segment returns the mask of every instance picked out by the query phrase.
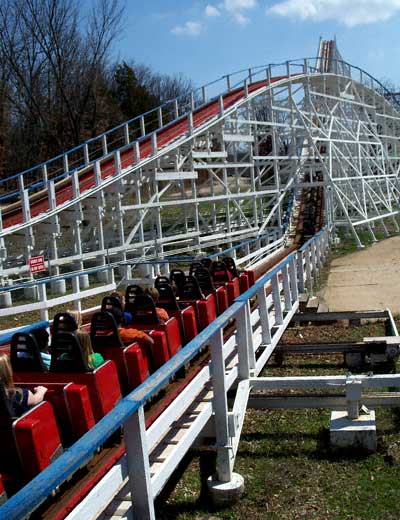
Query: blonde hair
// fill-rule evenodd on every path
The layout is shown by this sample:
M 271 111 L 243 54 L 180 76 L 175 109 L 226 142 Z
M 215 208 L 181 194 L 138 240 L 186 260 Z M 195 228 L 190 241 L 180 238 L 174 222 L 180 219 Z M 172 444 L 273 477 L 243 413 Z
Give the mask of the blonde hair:
M 154 287 L 148 287 L 147 289 L 146 287 L 145 293 L 149 294 L 152 298 L 155 304 L 158 302 L 159 296 L 159 291 Z
M 81 327 L 82 325 L 82 316 L 80 311 L 76 310 L 67 310 L 66 312 L 75 319 L 77 325 L 78 331 Z
M 87 332 L 79 330 L 75 333 L 79 341 L 85 361 L 90 367 L 90 363 L 89 359 L 93 352 L 90 336 Z
M 4 385 L 7 391 L 13 390 L 15 388 L 13 378 L 13 373 L 9 357 L 6 354 L 2 353 L 0 355 L 0 378 Z

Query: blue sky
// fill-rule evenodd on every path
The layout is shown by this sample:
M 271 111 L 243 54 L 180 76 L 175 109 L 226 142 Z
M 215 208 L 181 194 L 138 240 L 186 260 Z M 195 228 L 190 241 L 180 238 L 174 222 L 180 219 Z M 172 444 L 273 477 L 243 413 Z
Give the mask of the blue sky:
M 400 69 L 398 65 L 400 52 L 399 24 L 400 20 L 400 0 L 161 0 L 127 0 L 127 7 L 124 31 L 116 47 L 119 58 L 147 64 L 156 71 L 169 74 L 182 73 L 198 86 L 233 71 L 250 66 L 316 55 L 319 36 L 329 39 L 336 35 L 339 49 L 344 59 L 363 68 L 379 79 L 387 78 L 400 86 Z

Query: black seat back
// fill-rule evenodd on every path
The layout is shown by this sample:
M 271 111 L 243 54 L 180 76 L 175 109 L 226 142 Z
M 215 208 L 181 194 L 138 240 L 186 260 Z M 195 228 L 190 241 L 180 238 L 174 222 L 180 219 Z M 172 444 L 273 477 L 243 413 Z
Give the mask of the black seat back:
M 41 357 L 40 350 L 33 334 L 20 332 L 13 335 L 10 348 L 10 359 L 12 367 L 15 372 L 45 372 L 46 368 Z
M 203 266 L 208 269 L 210 269 L 212 262 L 211 258 L 205 257 L 200 260 L 200 261 Z
M 155 288 L 158 289 L 159 287 L 159 285 L 168 284 L 169 286 L 170 282 L 170 281 L 168 277 L 164 276 L 157 276 L 154 283 Z
M 178 291 L 178 295 L 182 290 L 185 282 L 185 274 L 182 270 L 178 269 L 174 269 L 170 271 L 170 280 L 171 284 L 175 283 L 176 286 Z
M 232 275 L 234 277 L 238 277 L 239 275 L 234 259 L 230 257 L 224 257 L 223 260 L 224 264 L 225 264 L 228 270 Z
M 185 282 L 181 292 L 179 294 L 181 301 L 195 300 L 204 299 L 204 295 L 201 290 L 201 289 L 197 280 L 194 276 L 189 275 L 185 277 Z
M 89 366 L 83 355 L 82 349 L 79 341 L 75 333 L 71 332 L 59 332 L 52 337 L 51 352 L 51 357 L 50 372 L 69 372 L 76 373 L 89 372 L 92 370 Z
M 194 275 L 194 273 L 196 270 L 197 269 L 203 267 L 203 265 L 200 261 L 196 261 L 191 263 L 189 270 L 189 275 Z
M 179 306 L 176 299 L 173 289 L 169 283 L 158 283 L 160 284 L 156 287 L 159 293 L 159 298 L 157 304 L 160 307 L 168 311 L 179 311 Z
M 220 261 L 213 261 L 210 270 L 213 280 L 218 283 L 230 281 L 231 277 L 228 270 L 227 266 L 224 262 Z
M 109 312 L 100 311 L 93 314 L 91 321 L 90 335 L 93 349 L 104 347 L 110 347 L 123 348 L 124 346 L 120 338 L 117 324 L 113 315 Z
M 199 266 L 201 267 L 197 267 L 194 272 L 193 275 L 196 279 L 197 280 L 200 287 L 203 292 L 208 293 L 216 290 L 210 273 L 208 269 L 201 265 Z
M 135 299 L 132 305 L 132 321 L 133 325 L 137 324 L 144 325 L 156 325 L 160 323 L 159 319 L 157 315 L 156 308 L 153 300 L 151 296 L 147 294 L 139 294 Z
M 114 296 L 105 296 L 102 301 L 101 311 L 105 312 L 109 312 L 115 317 L 116 321 L 123 317 L 123 306 L 121 301 L 118 297 Z
M 127 312 L 132 313 L 132 307 L 135 300 L 138 295 L 140 295 L 144 294 L 144 291 L 142 287 L 138 285 L 130 285 L 126 287 L 125 298 L 125 309 L 123 309 Z
M 62 331 L 65 332 L 74 332 L 79 328 L 75 319 L 70 313 L 66 312 L 60 312 L 55 315 L 53 320 L 52 329 L 52 335 L 56 335 L 57 333 Z

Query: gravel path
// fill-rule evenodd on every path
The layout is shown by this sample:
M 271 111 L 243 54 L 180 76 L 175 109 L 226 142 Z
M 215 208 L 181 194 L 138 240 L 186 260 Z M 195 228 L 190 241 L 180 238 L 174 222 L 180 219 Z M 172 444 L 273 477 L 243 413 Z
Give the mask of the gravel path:
M 393 237 L 377 243 L 366 249 L 336 259 L 332 262 L 327 284 L 320 292 L 320 297 L 324 299 L 331 311 L 345 311 L 390 308 L 393 314 L 400 314 L 400 237 Z

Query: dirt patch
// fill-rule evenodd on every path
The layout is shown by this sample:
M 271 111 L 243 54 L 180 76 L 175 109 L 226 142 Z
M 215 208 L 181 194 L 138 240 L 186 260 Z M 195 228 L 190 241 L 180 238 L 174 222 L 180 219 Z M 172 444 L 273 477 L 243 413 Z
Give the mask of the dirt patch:
M 388 308 L 395 314 L 400 314 L 400 237 L 393 237 L 375 244 L 368 248 L 336 259 L 332 261 L 327 282 L 319 294 L 328 305 L 331 311 L 343 311 L 364 310 Z

